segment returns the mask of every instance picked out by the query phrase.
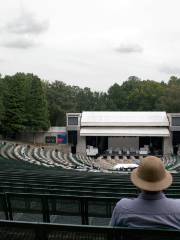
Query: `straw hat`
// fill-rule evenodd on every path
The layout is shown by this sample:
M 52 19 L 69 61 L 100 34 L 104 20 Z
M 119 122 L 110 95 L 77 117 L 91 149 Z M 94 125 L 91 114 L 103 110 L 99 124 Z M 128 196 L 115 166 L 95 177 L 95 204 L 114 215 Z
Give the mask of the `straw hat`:
M 151 156 L 147 156 L 149 157 L 144 158 L 138 168 L 134 169 L 131 174 L 131 181 L 132 181 L 134 185 L 143 190 L 150 191 L 161 191 L 169 187 L 172 183 L 172 176 L 165 168 L 163 163 L 160 158 L 155 157 Z

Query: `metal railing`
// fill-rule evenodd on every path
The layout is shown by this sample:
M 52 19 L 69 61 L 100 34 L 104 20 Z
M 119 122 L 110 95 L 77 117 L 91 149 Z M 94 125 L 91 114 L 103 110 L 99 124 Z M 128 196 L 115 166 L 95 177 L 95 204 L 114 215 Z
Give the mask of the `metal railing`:
M 41 223 L 17 222 L 7 221 L 0 221 L 0 232 L 1 240 L 62 240 L 121 240 L 170 240 L 168 239 L 179 240 L 180 238 L 180 231 L 171 229 L 139 229 L 120 227 L 110 227 L 90 226 L 68 225 L 53 224 Z

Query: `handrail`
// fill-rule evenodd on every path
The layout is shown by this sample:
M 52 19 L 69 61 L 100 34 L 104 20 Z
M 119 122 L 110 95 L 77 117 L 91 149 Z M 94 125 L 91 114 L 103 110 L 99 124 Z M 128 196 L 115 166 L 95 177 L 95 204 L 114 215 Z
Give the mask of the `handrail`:
M 96 239 L 111 240 L 109 239 L 123 240 L 132 239 L 130 240 L 139 239 L 139 240 L 146 239 L 160 239 L 167 240 L 171 239 L 175 240 L 179 239 L 180 235 L 180 231 L 173 229 L 152 229 L 120 227 L 114 227 L 106 226 L 108 227 L 98 226 L 86 226 L 78 225 L 58 224 L 38 223 L 26 222 L 8 221 L 4 221 L 0 220 L 0 233 L 4 240 L 6 239 L 5 235 L 15 237 L 16 235 L 26 237 L 31 240 L 35 239 L 38 240 L 46 240 L 51 238 L 51 236 L 55 236 L 55 239 L 59 239 L 63 240 L 68 239 Z M 1 231 L 6 234 L 1 234 Z

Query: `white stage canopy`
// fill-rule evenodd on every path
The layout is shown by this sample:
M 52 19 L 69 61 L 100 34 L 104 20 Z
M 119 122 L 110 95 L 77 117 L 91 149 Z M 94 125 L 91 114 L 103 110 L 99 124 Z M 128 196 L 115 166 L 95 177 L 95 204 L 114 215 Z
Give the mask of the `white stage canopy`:
M 80 136 L 138 136 L 165 137 L 169 137 L 170 135 L 168 128 L 164 127 L 82 127 L 80 131 Z
M 166 112 L 127 112 L 123 112 L 119 111 L 109 112 L 98 111 L 94 112 L 93 111 L 91 112 L 82 112 L 81 121 L 81 127 L 97 127 L 95 126 L 108 127 L 123 127 L 127 126 L 130 127 L 134 126 L 138 127 L 168 127 L 169 123 Z
M 120 168 L 136 168 L 139 166 L 136 164 L 118 164 L 114 166 L 113 169 L 116 170 Z

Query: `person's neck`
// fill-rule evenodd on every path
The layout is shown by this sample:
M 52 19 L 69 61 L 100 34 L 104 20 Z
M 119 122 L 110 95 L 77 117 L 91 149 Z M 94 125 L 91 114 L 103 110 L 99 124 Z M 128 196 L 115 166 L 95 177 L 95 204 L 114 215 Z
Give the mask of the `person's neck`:
M 156 191 L 150 192 L 152 191 L 146 191 L 142 190 L 139 196 L 139 198 L 142 198 L 148 200 L 155 200 L 160 199 L 165 197 L 165 196 L 162 191 Z
M 141 190 L 141 192 L 147 195 L 156 195 L 162 192 L 163 191 L 149 191 Z

